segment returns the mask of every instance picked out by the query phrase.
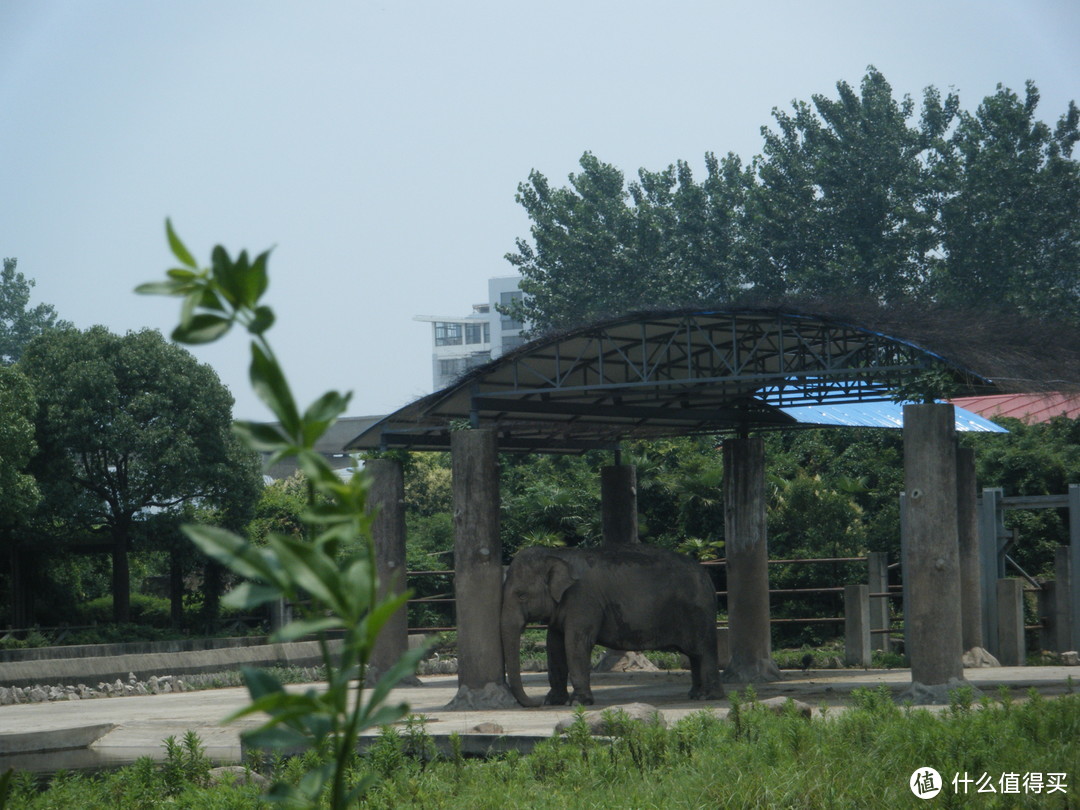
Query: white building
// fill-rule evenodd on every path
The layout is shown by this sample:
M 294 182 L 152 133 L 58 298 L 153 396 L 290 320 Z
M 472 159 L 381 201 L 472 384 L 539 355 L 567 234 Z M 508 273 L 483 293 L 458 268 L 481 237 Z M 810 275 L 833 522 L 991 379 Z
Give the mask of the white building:
M 484 364 L 523 343 L 521 335 L 524 325 L 502 314 L 496 309 L 496 305 L 506 306 L 523 295 L 518 286 L 521 280 L 519 276 L 489 278 L 487 302 L 473 305 L 473 312 L 465 317 L 442 316 L 415 316 L 413 320 L 432 323 L 433 390 L 441 390 L 471 368 Z

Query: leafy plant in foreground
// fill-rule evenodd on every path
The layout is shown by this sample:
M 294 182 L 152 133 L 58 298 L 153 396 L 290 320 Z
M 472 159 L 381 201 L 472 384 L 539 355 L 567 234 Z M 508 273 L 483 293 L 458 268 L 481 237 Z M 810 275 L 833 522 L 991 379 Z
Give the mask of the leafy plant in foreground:
M 284 597 L 300 607 L 301 617 L 279 630 L 272 639 L 281 643 L 313 634 L 318 638 L 328 683 L 323 691 L 287 692 L 277 678 L 263 671 L 248 668 L 242 673 L 253 702 L 227 719 L 263 712 L 270 716 L 263 725 L 242 735 L 252 748 L 285 750 L 302 747 L 327 754 L 312 765 L 296 785 L 274 784 L 269 798 L 296 806 L 315 806 L 327 788 L 332 808 L 344 808 L 355 802 L 376 778 L 370 773 L 353 783 L 346 771 L 355 758 L 357 739 L 362 730 L 394 722 L 407 713 L 407 706 L 385 704 L 389 691 L 416 667 L 425 650 L 409 651 L 382 675 L 364 700 L 364 679 L 378 633 L 392 614 L 404 607 L 409 593 L 378 597 L 370 516 L 366 508 L 367 481 L 363 473 L 343 482 L 313 447 L 347 406 L 351 395 L 328 391 L 301 413 L 266 336 L 275 319 L 272 310 L 260 301 L 268 286 L 267 251 L 251 260 L 245 250 L 234 261 L 220 244 L 213 249 L 210 268 L 200 268 L 169 222 L 165 223 L 170 250 L 182 266 L 167 271 L 168 280 L 140 285 L 138 292 L 182 297 L 181 317 L 172 339 L 185 344 L 205 344 L 223 337 L 235 323 L 251 335 L 250 379 L 254 390 L 279 421 L 277 425 L 238 422 L 233 427 L 252 449 L 271 453 L 271 463 L 294 457 L 308 480 L 307 505 L 300 518 L 308 529 L 309 540 L 270 531 L 262 548 L 225 529 L 202 525 L 184 526 L 185 534 L 206 554 L 246 579 L 223 600 L 226 605 L 249 610 Z M 340 645 L 331 645 L 326 634 L 332 631 L 342 633 Z

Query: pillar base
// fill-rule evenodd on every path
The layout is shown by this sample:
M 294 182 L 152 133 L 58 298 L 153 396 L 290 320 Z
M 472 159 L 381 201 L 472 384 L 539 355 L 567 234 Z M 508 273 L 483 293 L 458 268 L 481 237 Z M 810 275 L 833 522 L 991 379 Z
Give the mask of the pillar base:
M 721 675 L 721 681 L 728 683 L 764 683 L 783 679 L 780 670 L 771 658 L 765 658 L 750 662 L 738 663 L 732 661 L 725 669 Z
M 489 682 L 482 687 L 475 688 L 463 685 L 459 687 L 453 699 L 446 705 L 445 710 L 454 711 L 465 711 L 499 709 L 512 709 L 521 708 L 519 704 L 505 683 Z

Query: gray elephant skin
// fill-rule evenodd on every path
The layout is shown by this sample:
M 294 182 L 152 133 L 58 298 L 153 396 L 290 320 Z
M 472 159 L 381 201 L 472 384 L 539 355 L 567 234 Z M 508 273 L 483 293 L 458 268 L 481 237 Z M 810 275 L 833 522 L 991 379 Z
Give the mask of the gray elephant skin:
M 522 685 L 519 662 L 521 634 L 527 623 L 547 623 L 547 656 L 550 690 L 542 703 L 552 705 L 594 703 L 590 685 L 591 651 L 596 644 L 619 650 L 661 650 L 682 652 L 690 659 L 692 680 L 691 699 L 720 699 L 724 694 L 719 675 L 716 633 L 716 592 L 709 575 L 695 560 L 675 552 L 640 544 L 590 549 L 525 548 L 514 557 L 504 580 L 501 614 L 502 647 L 510 690 L 522 706 L 535 706 L 541 703 L 527 696 Z M 574 693 L 567 694 L 568 675 Z

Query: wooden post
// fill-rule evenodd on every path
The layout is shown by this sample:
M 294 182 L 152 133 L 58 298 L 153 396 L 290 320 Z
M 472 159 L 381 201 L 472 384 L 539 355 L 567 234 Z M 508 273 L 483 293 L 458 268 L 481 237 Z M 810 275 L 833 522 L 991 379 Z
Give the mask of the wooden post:
M 1070 483 L 1068 491 L 1070 539 L 1069 554 L 1069 579 L 1064 598 L 1068 600 L 1070 632 L 1070 650 L 1080 650 L 1080 589 L 1076 580 L 1080 577 L 1080 485 Z
M 406 537 L 403 472 L 401 463 L 392 459 L 367 460 L 364 467 L 371 477 L 368 495 L 368 508 L 376 513 L 371 527 L 375 551 L 376 572 L 379 582 L 379 598 L 403 592 L 406 587 Z M 388 620 L 381 631 L 371 658 L 371 663 L 379 674 L 385 673 L 408 649 L 408 625 L 406 608 L 402 607 Z
M 638 528 L 636 468 L 630 465 L 612 465 L 601 468 L 601 498 L 603 543 L 609 544 L 639 543 Z
M 889 630 L 891 623 L 889 597 L 877 597 L 870 595 L 869 600 L 869 609 L 870 629 L 887 631 L 879 633 L 871 633 L 871 650 L 880 650 L 888 652 L 890 648 Z M 869 552 L 867 556 L 868 568 L 868 594 L 888 593 L 888 554 L 884 552 Z
M 957 447 L 957 512 L 962 628 L 962 646 L 964 651 L 984 647 L 983 632 L 981 571 L 979 551 L 979 529 L 974 450 Z
M 455 541 L 455 590 L 458 633 L 458 692 L 446 708 L 455 709 L 509 708 L 519 706 L 505 683 L 500 630 L 501 593 L 503 574 L 499 528 L 499 496 L 496 433 L 489 429 L 453 431 L 451 440 Z
M 1023 582 L 1018 579 L 1009 578 L 997 580 L 999 652 L 996 656 L 1003 666 L 1024 666 L 1026 655 L 1024 629 Z
M 871 659 L 870 605 L 869 588 L 866 584 L 849 584 L 844 587 L 845 644 L 845 663 L 850 666 L 870 667 Z
M 905 544 L 904 585 L 908 593 L 906 623 L 913 684 L 936 686 L 963 679 L 960 576 L 956 499 L 957 494 L 954 407 L 950 404 L 904 405 L 905 524 L 907 535 Z
M 778 679 L 781 675 L 771 656 L 767 537 L 765 515 L 764 442 L 759 438 L 725 440 L 723 444 L 724 484 L 729 629 L 731 659 L 723 674 L 724 680 L 735 682 L 764 682 Z
M 998 633 L 997 622 L 998 617 L 996 581 L 1004 575 L 1004 570 L 1000 560 L 1001 536 L 1003 531 L 1001 501 L 1003 497 L 1003 490 L 999 488 L 983 488 L 978 520 L 981 569 L 981 585 L 984 647 L 993 655 L 997 656 Z

